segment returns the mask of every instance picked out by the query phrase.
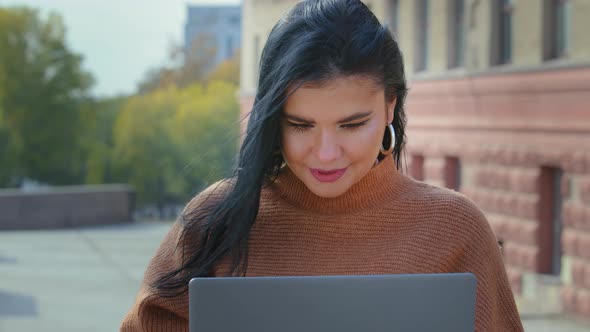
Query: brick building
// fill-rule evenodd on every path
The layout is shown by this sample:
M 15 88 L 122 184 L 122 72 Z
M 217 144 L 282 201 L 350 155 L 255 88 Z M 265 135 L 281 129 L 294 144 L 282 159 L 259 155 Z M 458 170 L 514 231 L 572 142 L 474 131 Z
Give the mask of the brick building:
M 406 109 L 408 120 L 407 173 L 417 179 L 463 192 L 477 203 L 485 213 L 503 249 L 508 273 L 513 289 L 520 299 L 560 309 L 583 318 L 590 318 L 590 33 L 590 0 L 373 0 L 366 2 L 381 21 L 388 24 L 394 33 L 404 55 L 410 91 Z M 240 101 L 244 114 L 251 109 L 256 83 L 259 57 L 268 33 L 278 19 L 297 0 L 243 0 L 242 55 Z

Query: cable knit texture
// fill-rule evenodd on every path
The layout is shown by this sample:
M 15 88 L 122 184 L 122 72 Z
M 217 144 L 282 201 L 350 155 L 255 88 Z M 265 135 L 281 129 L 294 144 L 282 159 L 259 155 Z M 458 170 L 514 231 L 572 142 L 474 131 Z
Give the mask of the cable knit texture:
M 251 232 L 247 276 L 363 275 L 372 274 L 434 273 L 473 272 L 478 279 L 475 331 L 523 331 L 520 319 L 495 237 L 482 212 L 468 199 L 459 193 L 415 181 L 395 170 L 393 158 L 386 158 L 343 195 L 329 199 L 316 196 L 286 167 L 275 183 L 263 189 L 258 217 Z M 188 331 L 188 297 L 164 298 L 150 286 L 159 274 L 181 265 L 181 255 L 177 249 L 182 223 L 175 222 L 147 268 L 141 288 L 134 304 L 122 323 L 121 331 Z M 202 205 L 206 199 L 218 199 L 224 190 L 223 184 L 211 187 L 196 197 L 187 205 L 186 210 L 191 211 Z M 214 277 L 228 274 L 229 258 L 219 263 L 213 272 Z

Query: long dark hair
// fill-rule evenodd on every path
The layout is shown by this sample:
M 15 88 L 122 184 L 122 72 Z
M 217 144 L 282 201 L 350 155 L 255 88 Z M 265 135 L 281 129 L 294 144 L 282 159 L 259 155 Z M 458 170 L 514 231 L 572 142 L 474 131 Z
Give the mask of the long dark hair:
M 396 100 L 393 123 L 396 140 L 393 153 L 397 169 L 401 168 L 401 155 L 405 142 L 405 124 L 404 101 L 407 91 L 402 56 L 398 46 L 388 29 L 382 25 L 370 10 L 360 0 L 307 0 L 297 4 L 272 29 L 261 56 L 258 88 L 244 138 L 233 174 L 227 181 L 224 192 L 210 204 L 205 202 L 194 208 L 187 208 L 180 218 L 184 224 L 178 250 L 182 250 L 182 266 L 160 277 L 154 286 L 166 296 L 174 296 L 184 293 L 191 278 L 209 276 L 216 265 L 225 257 L 232 257 L 231 275 L 246 275 L 249 235 L 258 213 L 262 187 L 276 179 L 283 160 L 280 151 L 280 124 L 283 104 L 294 87 L 311 83 L 320 84 L 334 78 L 353 75 L 369 77 L 384 88 L 386 101 Z

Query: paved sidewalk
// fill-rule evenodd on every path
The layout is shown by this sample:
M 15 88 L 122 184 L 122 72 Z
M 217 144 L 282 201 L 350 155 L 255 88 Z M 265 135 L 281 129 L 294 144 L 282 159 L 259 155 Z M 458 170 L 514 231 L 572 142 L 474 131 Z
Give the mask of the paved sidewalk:
M 46 231 L 20 231 L 0 232 L 0 331 L 41 331 L 52 332 L 83 331 L 92 332 L 117 331 L 121 320 L 133 302 L 146 266 L 171 223 L 137 223 L 129 225 L 108 226 L 70 230 Z M 590 327 L 574 323 L 559 315 L 536 315 L 521 307 L 526 331 L 535 332 L 589 332 Z

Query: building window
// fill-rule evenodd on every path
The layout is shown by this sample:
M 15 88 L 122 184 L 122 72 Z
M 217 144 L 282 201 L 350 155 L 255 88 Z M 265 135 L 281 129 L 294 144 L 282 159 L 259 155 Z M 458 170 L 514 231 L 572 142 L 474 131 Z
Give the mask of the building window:
M 544 25 L 545 47 L 544 59 L 553 59 L 565 56 L 569 47 L 569 33 L 571 9 L 570 10 L 571 4 L 569 0 L 545 0 L 544 13 L 544 17 L 546 24 Z
M 429 51 L 428 47 L 429 41 L 429 0 L 416 0 L 416 17 L 415 24 L 416 22 L 415 61 L 414 70 L 417 72 L 426 70 L 428 66 L 428 55 Z
M 463 67 L 464 63 L 465 43 L 465 25 L 464 21 L 465 5 L 465 0 L 453 0 L 450 9 L 451 12 L 449 16 L 449 26 L 450 30 L 449 35 L 451 39 L 450 41 L 449 54 L 449 68 Z
M 395 39 L 397 40 L 399 25 L 399 20 L 400 16 L 399 11 L 399 0 L 391 0 L 390 2 L 389 0 L 390 25 L 391 29 L 390 29 Z
M 562 244 L 561 240 L 563 227 L 562 216 L 562 212 L 563 199 L 561 191 L 561 186 L 563 174 L 562 170 L 558 168 L 543 166 L 540 173 L 539 180 L 539 216 L 538 228 L 536 233 L 538 246 L 538 257 L 537 261 L 536 272 L 558 276 L 561 274 Z
M 461 187 L 461 170 L 460 161 L 458 157 L 445 157 L 445 179 L 444 177 L 445 182 L 445 186 L 450 189 L 457 191 L 459 191 Z
M 510 63 L 512 60 L 512 18 L 514 7 L 513 0 L 494 0 L 493 3 L 494 4 L 492 12 L 493 17 L 492 21 L 495 27 L 494 32 L 494 44 L 492 48 L 493 53 L 492 62 L 493 65 L 498 65 Z

